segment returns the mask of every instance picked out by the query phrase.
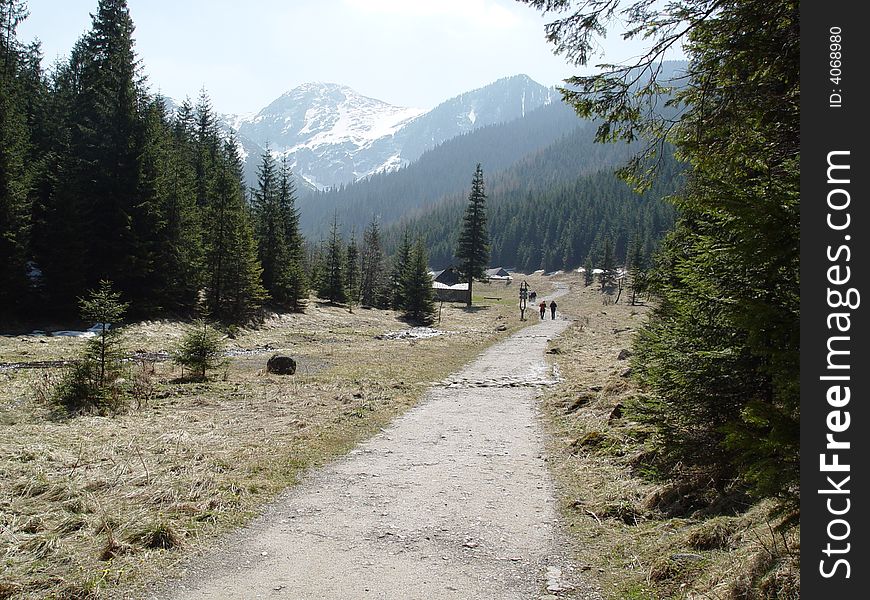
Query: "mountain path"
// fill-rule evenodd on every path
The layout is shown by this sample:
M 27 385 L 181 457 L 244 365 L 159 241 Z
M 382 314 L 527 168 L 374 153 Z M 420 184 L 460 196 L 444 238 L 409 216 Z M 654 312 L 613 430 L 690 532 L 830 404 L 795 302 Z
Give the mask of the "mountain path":
M 191 560 L 183 576 L 153 598 L 188 600 L 241 598 L 447 600 L 558 598 L 572 590 L 571 597 L 597 598 L 593 591 L 578 597 L 583 585 L 561 545 L 552 478 L 545 463 L 543 429 L 538 421 L 537 400 L 541 386 L 554 384 L 559 377 L 545 357 L 546 343 L 571 323 L 562 317 L 553 320 L 548 317 L 488 349 L 469 365 L 431 388 L 421 403 L 342 459 L 312 473 L 283 495 L 249 526 L 230 535 L 203 556 Z M 549 298 L 567 292 L 562 287 Z

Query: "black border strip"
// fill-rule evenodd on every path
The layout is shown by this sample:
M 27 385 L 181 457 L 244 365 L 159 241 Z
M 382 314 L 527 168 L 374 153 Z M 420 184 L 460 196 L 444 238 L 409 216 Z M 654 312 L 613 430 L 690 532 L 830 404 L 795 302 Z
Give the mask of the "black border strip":
M 870 235 L 870 216 L 867 209 L 870 172 L 867 156 L 866 112 L 870 110 L 866 81 L 870 60 L 868 23 L 858 14 L 864 2 L 801 2 L 801 540 L 801 586 L 803 598 L 867 598 L 870 566 L 868 519 L 868 439 L 870 428 L 868 385 L 870 369 L 867 357 L 867 315 L 870 296 L 860 297 L 866 290 L 868 264 L 867 239 Z M 835 53 L 838 34 L 841 47 L 839 61 Z

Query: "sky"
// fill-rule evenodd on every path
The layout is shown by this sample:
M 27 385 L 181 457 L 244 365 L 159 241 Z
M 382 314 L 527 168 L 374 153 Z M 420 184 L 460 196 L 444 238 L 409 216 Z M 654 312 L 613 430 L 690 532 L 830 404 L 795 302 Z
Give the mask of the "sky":
M 246 0 L 127 0 L 135 28 L 136 50 L 151 90 L 180 101 L 187 96 L 195 99 L 204 87 L 218 112 L 240 114 L 257 112 L 286 91 L 306 82 L 318 81 L 345 84 L 364 95 L 396 105 L 428 109 L 449 98 L 508 76 L 525 73 L 543 85 L 557 85 L 573 74 L 590 72 L 567 63 L 563 57 L 554 56 L 544 36 L 544 23 L 555 18 L 512 0 Z M 18 28 L 18 39 L 25 43 L 37 38 L 42 42 L 45 67 L 67 56 L 75 41 L 89 28 L 98 0 L 28 0 L 30 15 Z M 624 43 L 618 35 L 609 35 L 602 48 L 606 55 L 592 62 L 620 62 L 640 53 L 641 45 Z

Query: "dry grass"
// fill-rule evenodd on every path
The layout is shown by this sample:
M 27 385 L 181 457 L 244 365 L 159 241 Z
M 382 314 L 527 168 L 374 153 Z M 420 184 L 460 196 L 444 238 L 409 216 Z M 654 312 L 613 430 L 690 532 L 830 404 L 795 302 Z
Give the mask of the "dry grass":
M 112 598 L 134 596 L 143 582 L 169 572 L 182 554 L 249 520 L 282 489 L 295 483 L 303 471 L 344 453 L 417 402 L 427 387 L 467 362 L 487 346 L 521 328 L 515 303 L 516 286 L 474 286 L 478 296 L 503 297 L 503 301 L 485 300 L 479 308 L 467 312 L 461 305 L 444 305 L 440 322 L 433 325 L 449 334 L 426 339 L 375 339 L 377 335 L 408 328 L 393 312 L 312 305 L 305 314 L 275 315 L 257 329 L 241 330 L 229 346 L 236 353 L 228 367 L 205 382 L 183 382 L 180 370 L 167 361 L 132 363 L 130 376 L 145 392 L 120 415 L 61 418 L 45 398 L 59 369 L 0 370 L 0 547 L 3 553 L 0 598 Z M 0 337 L 0 363 L 74 358 L 83 342 L 73 338 Z M 126 336 L 131 351 L 166 353 L 183 334 L 183 325 L 171 321 L 131 325 Z M 291 378 L 265 374 L 264 364 L 273 351 L 287 353 L 297 359 L 298 371 Z M 536 286 L 546 292 L 543 278 Z
M 627 409 L 638 390 L 627 372 L 630 361 L 618 358 L 622 350 L 630 350 L 634 333 L 642 324 L 650 308 L 608 303 L 595 288 L 584 288 L 577 277 L 561 276 L 573 290 L 559 301 L 560 309 L 578 319 L 571 328 L 550 346 L 565 381 L 547 394 L 542 403 L 551 435 L 550 461 L 557 480 L 562 514 L 567 524 L 578 561 L 597 582 L 605 597 L 614 600 L 649 600 L 669 598 L 732 600 L 799 599 L 799 532 L 777 533 L 768 520 L 770 505 L 760 504 L 739 515 L 707 517 L 697 513 L 685 518 L 669 518 L 656 508 L 657 499 L 680 492 L 668 487 L 665 475 L 648 470 L 649 449 L 644 444 L 650 432 L 631 420 Z

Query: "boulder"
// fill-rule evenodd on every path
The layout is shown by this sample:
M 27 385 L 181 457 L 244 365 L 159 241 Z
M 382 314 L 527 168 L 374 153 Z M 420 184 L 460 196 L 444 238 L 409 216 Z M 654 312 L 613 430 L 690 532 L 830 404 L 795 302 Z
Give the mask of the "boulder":
M 629 358 L 632 354 L 631 351 L 630 351 L 626 349 L 622 349 L 619 353 L 617 357 L 618 360 L 625 360 Z
M 283 375 L 293 375 L 296 370 L 296 363 L 294 359 L 288 356 L 276 354 L 269 358 L 266 368 L 268 373 Z

